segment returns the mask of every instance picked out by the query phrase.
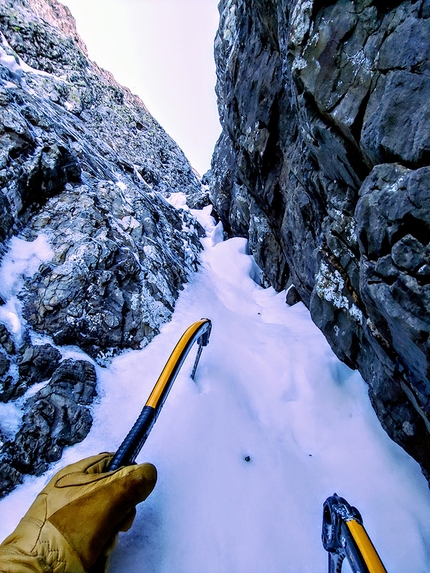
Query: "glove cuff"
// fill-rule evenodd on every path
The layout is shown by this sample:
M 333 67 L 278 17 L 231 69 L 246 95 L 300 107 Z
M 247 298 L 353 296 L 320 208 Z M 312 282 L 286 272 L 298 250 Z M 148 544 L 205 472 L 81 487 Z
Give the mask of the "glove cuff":
M 29 555 L 16 548 L 11 548 L 7 546 L 0 546 L 0 573 L 52 573 L 52 568 L 47 565 L 42 557 L 38 556 Z
M 28 547 L 23 539 L 13 534 L 0 545 L 0 573 L 54 573 L 86 573 L 78 556 L 73 550 L 61 534 L 50 522 L 44 524 L 43 530 L 41 530 L 35 544 L 32 548 Z

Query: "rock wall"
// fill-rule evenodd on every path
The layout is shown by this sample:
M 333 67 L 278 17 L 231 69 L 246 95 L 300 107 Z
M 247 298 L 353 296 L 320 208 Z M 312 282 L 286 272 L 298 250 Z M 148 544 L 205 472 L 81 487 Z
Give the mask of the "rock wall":
M 218 104 L 222 130 L 207 178 L 210 182 L 212 199 L 228 233 L 249 237 L 250 248 L 270 284 L 279 290 L 293 284 L 338 357 L 353 368 L 358 368 L 369 385 L 370 398 L 384 429 L 420 463 L 424 473 L 430 479 L 430 339 L 430 84 L 430 2 L 426 0 L 381 2 L 377 0 L 220 0 L 220 26 L 215 41 Z
M 187 212 L 175 209 L 164 199 L 177 190 L 198 197 L 202 187 L 181 150 L 156 122 L 139 99 L 117 83 L 111 75 L 89 60 L 69 10 L 54 0 L 0 0 L 0 255 L 5 259 L 15 237 L 23 248 L 40 240 L 52 253 L 41 261 L 34 273 L 23 273 L 16 285 L 0 287 L 0 401 L 19 401 L 25 411 L 17 434 L 2 430 L 7 421 L 0 419 L 0 495 L 7 492 L 27 473 L 42 473 L 50 462 L 60 459 L 63 447 L 84 439 L 91 425 L 90 405 L 96 393 L 95 370 L 91 361 L 64 359 L 63 345 L 76 345 L 101 364 L 123 349 L 137 349 L 147 344 L 158 332 L 160 325 L 170 318 L 180 289 L 197 267 L 202 229 Z M 50 381 L 34 395 L 33 385 Z

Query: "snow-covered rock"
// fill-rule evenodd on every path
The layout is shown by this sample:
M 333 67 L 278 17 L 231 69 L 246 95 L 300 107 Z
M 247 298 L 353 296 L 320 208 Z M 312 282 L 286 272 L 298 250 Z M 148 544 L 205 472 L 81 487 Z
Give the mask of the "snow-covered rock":
M 5 342 L 0 345 L 0 400 L 17 399 L 32 385 L 47 380 L 58 365 L 23 376 L 23 357 L 41 356 L 43 344 L 76 346 L 100 362 L 123 350 L 144 347 L 159 331 L 160 325 L 170 319 L 179 292 L 197 267 L 202 229 L 188 212 L 174 208 L 165 200 L 173 191 L 201 197 L 201 185 L 184 154 L 154 119 L 140 100 L 89 59 L 69 10 L 54 0 L 5 0 L 0 3 L 0 252 L 3 257 L 0 316 Z M 0 472 L 7 475 L 9 466 L 30 472 L 61 455 L 61 447 L 55 455 L 38 448 L 41 459 L 18 463 L 17 449 L 7 446 L 9 465 Z M 37 407 L 37 398 L 23 406 L 29 417 Z M 81 439 L 86 433 L 79 430 L 74 437 Z

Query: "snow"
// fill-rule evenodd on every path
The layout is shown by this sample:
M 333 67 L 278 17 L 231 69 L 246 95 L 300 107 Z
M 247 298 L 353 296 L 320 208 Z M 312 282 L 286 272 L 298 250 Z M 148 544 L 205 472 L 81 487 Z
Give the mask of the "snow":
M 13 237 L 9 244 L 9 249 L 2 261 L 0 269 L 0 296 L 5 299 L 18 293 L 23 283 L 24 277 L 31 277 L 38 269 L 41 263 L 50 261 L 54 255 L 54 253 L 49 243 L 48 237 L 44 234 L 40 234 L 34 241 L 26 241 L 17 237 Z
M 31 67 L 24 62 L 13 50 L 7 41 L 4 35 L 0 31 L 0 64 L 7 68 L 11 74 L 11 78 L 15 80 L 17 84 L 22 84 L 22 76 L 23 72 L 35 74 L 47 77 L 52 77 L 52 75 L 48 73 Z M 15 87 L 16 84 L 9 82 L 5 82 L 6 87 Z
M 23 402 L 21 400 L 18 405 L 15 401 L 15 403 L 0 403 L 0 411 L 1 429 L 4 435 L 9 439 L 13 439 L 21 424 L 22 418 L 22 410 L 21 410 Z
M 21 289 L 26 278 L 30 278 L 38 269 L 41 263 L 50 261 L 54 255 L 47 236 L 42 233 L 33 241 L 27 241 L 13 236 L 8 245 L 8 250 L 1 262 L 0 269 L 0 296 L 5 303 L 0 308 L 0 322 L 5 324 L 17 343 L 21 343 L 24 330 L 23 325 L 24 321 L 21 310 L 21 303 L 17 295 Z M 13 402 L 5 403 L 0 403 L 0 429 L 11 440 L 19 428 L 22 418 L 22 407 L 26 398 L 27 398 L 38 389 L 38 384 L 28 391 L 26 395 Z M 18 377 L 18 370 L 16 366 L 11 366 L 9 372 L 14 378 Z
M 4 300 L 5 304 L 0 307 L 0 322 L 4 323 L 15 338 L 20 343 L 23 332 L 22 326 L 23 322 L 21 311 L 21 304 L 17 296 L 23 285 L 26 278 L 30 278 L 38 269 L 41 263 L 50 261 L 54 255 L 47 236 L 42 233 L 33 241 L 26 241 L 17 237 L 12 237 L 9 243 L 9 250 L 3 258 L 0 267 L 0 297 Z
M 10 533 L 36 494 L 57 469 L 84 456 L 117 448 L 137 417 L 176 342 L 190 324 L 203 317 L 211 318 L 213 326 L 209 345 L 204 348 L 194 382 L 190 377 L 195 353 L 188 358 L 137 461 L 151 461 L 158 469 L 158 482 L 152 495 L 140 506 L 131 531 L 121 534 L 110 564 L 109 573 L 150 571 L 154 573 L 308 573 L 327 572 L 327 555 L 321 544 L 322 504 L 334 491 L 360 510 L 366 528 L 389 573 L 430 573 L 430 492 L 417 464 L 384 433 L 370 404 L 363 378 L 338 361 L 302 303 L 289 308 L 285 303 L 285 294 L 262 288 L 252 279 L 260 274 L 241 237 L 222 242 L 222 226 L 211 219 L 209 207 L 199 212 L 193 211 L 207 230 L 201 268 L 181 293 L 172 319 L 146 348 L 116 357 L 108 368 L 98 367 L 99 397 L 94 407 L 94 426 L 85 441 L 67 450 L 60 463 L 41 478 L 30 478 L 0 503 L 0 539 Z M 169 199 L 179 207 L 185 206 L 180 196 Z

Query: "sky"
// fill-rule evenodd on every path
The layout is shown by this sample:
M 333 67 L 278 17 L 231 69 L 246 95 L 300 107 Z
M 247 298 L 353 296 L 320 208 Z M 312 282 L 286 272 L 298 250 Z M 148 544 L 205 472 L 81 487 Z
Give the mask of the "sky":
M 180 336 L 192 323 L 204 316 L 212 320 L 210 342 L 203 350 L 194 381 L 190 376 L 196 349 L 192 349 L 136 462 L 151 461 L 158 469 L 158 482 L 148 499 L 140 505 L 132 528 L 120 536 L 107 573 L 315 573 L 327 573 L 327 555 L 321 542 L 322 503 L 336 492 L 360 511 L 366 529 L 389 573 L 430 573 L 430 491 L 417 463 L 386 435 L 372 409 L 364 380 L 337 359 L 302 302 L 290 307 L 285 302 L 285 293 L 263 288 L 258 284 L 259 273 L 243 237 L 224 241 L 221 223 L 215 224 L 209 206 L 201 211 L 192 211 L 206 230 L 200 268 L 181 292 L 172 318 L 146 348 L 116 356 L 108 367 L 97 366 L 98 396 L 93 408 L 94 423 L 85 441 L 65 450 L 62 459 L 43 476 L 31 477 L 0 502 L 0 540 L 9 534 L 52 474 L 63 466 L 102 451 L 115 451 L 131 428 Z M 8 300 L 15 299 L 24 275 L 32 275 L 39 261 L 50 259 L 49 245 L 43 233 L 32 244 L 15 238 L 3 260 L 0 275 L 12 276 L 1 295 Z M 12 403 L 0 405 L 0 420 L 13 422 Z M 76 348 L 60 347 L 64 357 L 85 358 Z M 186 209 L 184 194 L 172 194 L 168 201 Z M 19 425 L 20 412 L 16 412 L 15 423 Z
M 194 168 L 202 175 L 209 169 L 213 148 L 221 130 L 216 106 L 215 85 L 216 79 L 213 52 L 213 43 L 218 24 L 217 0 L 61 0 L 69 7 L 77 22 L 78 31 L 87 46 L 90 58 L 114 74 L 117 81 L 139 95 L 151 113 L 182 149 Z

